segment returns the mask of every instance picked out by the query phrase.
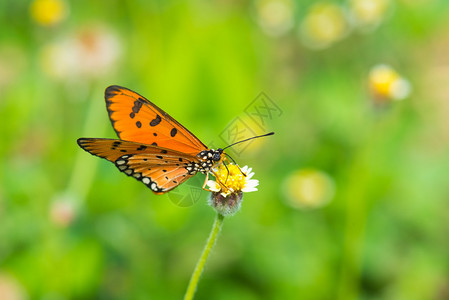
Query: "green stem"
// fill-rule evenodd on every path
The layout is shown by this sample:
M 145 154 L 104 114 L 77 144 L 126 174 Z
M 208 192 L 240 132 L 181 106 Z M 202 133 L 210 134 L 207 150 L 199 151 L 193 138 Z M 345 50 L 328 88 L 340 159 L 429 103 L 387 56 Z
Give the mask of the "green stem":
M 193 272 L 183 300 L 189 300 L 193 299 L 196 290 L 207 259 L 210 252 L 222 227 L 224 216 L 220 214 L 217 214 L 211 232 L 204 249 L 199 259 Z

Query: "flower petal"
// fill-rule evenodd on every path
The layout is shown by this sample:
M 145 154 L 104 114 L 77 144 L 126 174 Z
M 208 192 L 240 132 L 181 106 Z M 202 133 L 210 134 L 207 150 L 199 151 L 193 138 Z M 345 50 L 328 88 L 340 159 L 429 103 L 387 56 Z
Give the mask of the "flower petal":
M 208 185 L 210 190 L 215 192 L 219 192 L 221 188 L 219 184 L 216 182 L 212 180 L 208 180 L 206 184 Z
M 242 192 L 252 192 L 257 191 L 259 190 L 255 187 L 244 187 L 242 190 Z

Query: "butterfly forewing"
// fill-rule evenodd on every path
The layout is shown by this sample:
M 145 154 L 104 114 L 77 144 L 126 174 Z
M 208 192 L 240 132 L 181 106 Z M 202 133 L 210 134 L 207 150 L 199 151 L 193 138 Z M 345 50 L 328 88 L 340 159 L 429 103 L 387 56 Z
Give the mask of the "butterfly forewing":
M 113 162 L 120 171 L 142 182 L 154 192 L 160 194 L 167 192 L 174 188 L 192 176 L 186 168 L 190 164 L 198 163 L 198 157 L 170 149 L 134 142 L 111 139 L 87 138 L 80 138 L 78 143 L 83 149 L 92 154 Z
M 118 86 L 111 86 L 106 89 L 105 94 L 106 104 L 112 124 L 120 139 L 130 141 L 172 149 L 175 149 L 180 152 L 195 155 L 207 148 L 199 139 L 183 126 L 157 106 L 142 96 L 126 88 Z

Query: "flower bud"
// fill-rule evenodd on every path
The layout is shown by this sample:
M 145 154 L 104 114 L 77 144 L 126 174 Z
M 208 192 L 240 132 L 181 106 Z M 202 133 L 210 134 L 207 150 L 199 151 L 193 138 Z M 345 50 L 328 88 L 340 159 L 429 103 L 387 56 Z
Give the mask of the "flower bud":
M 240 210 L 241 205 L 243 197 L 243 192 L 239 191 L 241 192 L 231 193 L 225 196 L 220 192 L 212 192 L 208 202 L 210 206 L 211 206 L 220 214 L 224 216 L 229 216 L 233 215 Z

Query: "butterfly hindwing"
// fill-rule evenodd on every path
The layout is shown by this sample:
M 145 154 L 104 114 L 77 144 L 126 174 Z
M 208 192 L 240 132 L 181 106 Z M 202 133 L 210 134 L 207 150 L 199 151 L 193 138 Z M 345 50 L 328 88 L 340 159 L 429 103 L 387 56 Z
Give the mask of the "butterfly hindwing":
M 120 171 L 142 182 L 156 194 L 162 194 L 171 190 L 189 178 L 195 174 L 188 171 L 187 166 L 198 163 L 198 159 L 194 156 L 170 149 L 133 142 L 111 139 L 87 138 L 80 138 L 78 141 L 79 146 L 90 153 L 113 162 Z
M 105 96 L 106 104 L 112 124 L 120 139 L 130 141 L 172 149 L 185 153 L 195 155 L 207 148 L 199 139 L 183 126 L 164 111 L 142 96 L 126 88 L 118 86 L 109 86 L 105 91 Z
M 193 176 L 183 167 L 170 165 L 149 167 L 144 163 L 145 155 L 135 155 L 130 157 L 126 165 L 128 169 L 133 171 L 127 176 L 132 176 L 146 184 L 154 193 L 161 194 L 170 191 L 188 179 Z M 125 174 L 127 172 L 125 168 Z

